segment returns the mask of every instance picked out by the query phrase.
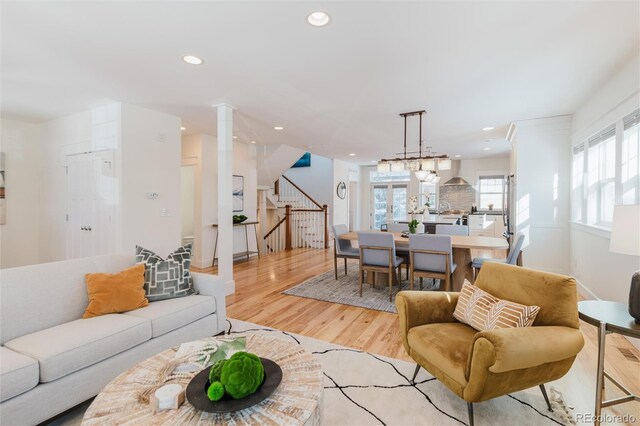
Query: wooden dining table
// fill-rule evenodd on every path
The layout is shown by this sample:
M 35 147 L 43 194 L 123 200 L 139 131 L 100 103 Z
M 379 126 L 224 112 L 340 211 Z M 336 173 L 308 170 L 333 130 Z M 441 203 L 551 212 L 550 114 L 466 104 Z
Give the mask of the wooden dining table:
M 479 236 L 461 236 L 456 235 L 451 236 L 452 242 L 453 261 L 457 266 L 453 274 L 452 287 L 452 291 L 460 291 L 466 278 L 473 283 L 473 276 L 471 250 L 488 250 L 495 251 L 508 250 L 509 246 L 507 240 L 502 238 Z M 396 248 L 408 250 L 409 240 L 407 237 L 403 237 L 401 232 L 393 232 Z M 350 232 L 339 235 L 339 238 L 352 241 L 358 241 L 358 232 Z M 366 231 L 369 232 L 383 232 L 381 231 Z

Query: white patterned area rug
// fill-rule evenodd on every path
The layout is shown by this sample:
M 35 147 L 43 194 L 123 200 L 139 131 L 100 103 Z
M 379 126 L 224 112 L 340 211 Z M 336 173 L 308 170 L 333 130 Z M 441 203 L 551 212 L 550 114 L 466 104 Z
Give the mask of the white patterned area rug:
M 416 365 L 407 362 L 377 355 L 299 335 L 285 332 L 242 321 L 231 319 L 227 331 L 232 334 L 247 333 L 262 333 L 296 342 L 315 355 L 322 365 L 325 376 L 323 423 L 327 425 L 467 425 L 468 420 L 466 403 L 422 369 L 418 375 L 416 386 L 409 383 Z M 475 425 L 575 425 L 573 417 L 559 393 L 552 388 L 547 387 L 554 411 L 550 413 L 538 387 L 474 405 Z

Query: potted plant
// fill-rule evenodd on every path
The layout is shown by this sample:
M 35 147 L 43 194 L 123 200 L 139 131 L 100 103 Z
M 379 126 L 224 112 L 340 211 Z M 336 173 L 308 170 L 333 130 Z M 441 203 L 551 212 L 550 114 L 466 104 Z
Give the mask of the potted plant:
M 416 230 L 419 224 L 419 221 L 415 219 L 411 220 L 408 225 L 410 234 L 415 234 L 416 232 Z

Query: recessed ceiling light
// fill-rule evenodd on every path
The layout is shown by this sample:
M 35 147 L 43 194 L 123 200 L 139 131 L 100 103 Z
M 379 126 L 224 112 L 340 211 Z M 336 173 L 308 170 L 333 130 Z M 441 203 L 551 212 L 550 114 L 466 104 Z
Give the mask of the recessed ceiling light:
M 187 63 L 193 65 L 200 65 L 204 63 L 204 62 L 201 58 L 191 55 L 186 55 L 182 57 L 182 60 Z
M 257 141 L 253 140 L 249 142 L 252 144 L 256 144 L 256 142 Z
M 491 147 L 486 147 L 485 146 L 484 151 L 488 151 L 491 150 Z
M 460 154 L 456 154 L 455 157 L 455 158 L 459 158 L 462 156 Z
M 355 156 L 357 154 L 353 153 L 350 153 L 347 155 L 351 156 Z
M 373 163 L 377 163 L 377 161 L 376 160 L 372 160 L 369 162 Z
M 186 127 L 182 126 L 179 128 L 183 131 L 186 130 Z
M 233 139 L 237 139 L 238 137 L 239 136 L 233 135 Z
M 486 127 L 482 128 L 483 131 L 487 131 L 492 130 L 495 128 L 493 127 Z
M 278 126 L 274 126 L 274 130 L 284 130 L 284 127 Z
M 321 27 L 325 26 L 329 24 L 331 19 L 328 13 L 323 11 L 313 11 L 307 15 L 306 19 L 309 24 L 315 27 Z

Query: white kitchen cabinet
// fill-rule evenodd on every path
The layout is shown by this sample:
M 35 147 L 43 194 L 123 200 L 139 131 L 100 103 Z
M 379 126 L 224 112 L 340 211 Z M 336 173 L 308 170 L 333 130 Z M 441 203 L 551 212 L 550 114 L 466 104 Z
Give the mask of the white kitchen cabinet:
M 496 215 L 478 214 L 476 215 L 469 215 L 468 219 L 469 233 L 470 235 L 479 236 L 502 237 L 505 227 L 503 219 L 501 215 Z
M 478 236 L 494 236 L 493 222 L 488 215 L 484 214 L 480 214 L 478 215 L 471 215 L 468 217 L 469 235 Z

